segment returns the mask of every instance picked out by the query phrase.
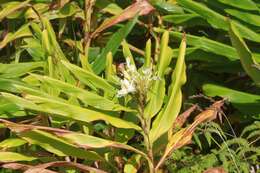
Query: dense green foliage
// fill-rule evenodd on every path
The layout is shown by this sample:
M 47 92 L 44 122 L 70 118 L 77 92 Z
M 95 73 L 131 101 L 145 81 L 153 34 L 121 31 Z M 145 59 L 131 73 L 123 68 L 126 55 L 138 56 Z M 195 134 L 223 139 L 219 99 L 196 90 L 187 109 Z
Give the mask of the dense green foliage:
M 134 1 L 108 0 L 0 0 L 0 140 L 0 172 L 76 172 L 123 172 L 127 173 L 142 172 L 179 172 L 184 173 L 203 172 L 210 168 L 217 167 L 228 172 L 240 172 L 259 171 L 260 107 L 260 48 L 260 3 L 256 0 L 138 0 Z

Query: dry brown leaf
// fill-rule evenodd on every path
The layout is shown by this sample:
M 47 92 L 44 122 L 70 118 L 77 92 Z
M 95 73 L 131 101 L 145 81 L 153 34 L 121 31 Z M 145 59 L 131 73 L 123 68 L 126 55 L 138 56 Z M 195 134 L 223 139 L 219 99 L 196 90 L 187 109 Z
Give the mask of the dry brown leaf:
M 220 112 L 221 108 L 224 104 L 224 100 L 220 100 L 211 105 L 209 108 L 199 114 L 195 119 L 193 123 L 186 128 L 181 129 L 169 138 L 169 142 L 164 153 L 164 154 L 158 163 L 156 167 L 156 169 L 160 169 L 159 168 L 169 154 L 173 152 L 175 150 L 182 147 L 182 146 L 187 145 L 191 141 L 193 133 L 198 125 L 206 121 L 210 121 L 216 119 L 219 112 Z
M 134 18 L 136 14 L 142 15 L 146 15 L 150 13 L 150 12 L 154 10 L 154 7 L 146 0 L 138 0 L 140 1 L 136 1 L 136 2 L 125 9 L 118 15 L 114 16 L 111 18 L 106 20 L 92 33 L 92 37 L 94 37 L 99 33 L 108 28 L 116 24 L 129 19 Z
M 16 163 L 7 163 L 9 164 L 4 164 L 0 166 L 7 169 L 16 170 L 18 170 L 25 171 L 29 169 L 32 169 L 34 166 L 24 164 Z M 57 172 L 45 169 L 42 169 L 41 172 L 37 172 L 40 173 L 57 173 Z
M 175 129 L 177 126 L 177 128 L 181 128 L 186 121 L 189 116 L 190 116 L 193 111 L 195 111 L 195 108 L 196 110 L 198 106 L 196 105 L 194 105 L 188 109 L 176 118 L 175 123 L 174 121 L 172 129 Z
M 84 172 L 88 172 L 103 173 L 107 173 L 107 172 L 91 167 L 89 167 L 89 166 L 77 163 L 64 161 L 58 161 L 54 162 L 51 162 L 39 165 L 32 167 L 23 173 L 43 173 L 42 171 L 46 170 L 46 168 L 51 167 L 73 167 L 78 169 Z

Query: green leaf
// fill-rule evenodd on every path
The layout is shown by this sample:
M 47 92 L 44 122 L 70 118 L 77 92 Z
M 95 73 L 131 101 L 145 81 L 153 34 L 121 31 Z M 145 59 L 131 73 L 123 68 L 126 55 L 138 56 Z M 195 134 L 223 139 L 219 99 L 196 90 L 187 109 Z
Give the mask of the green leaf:
M 172 14 L 176 13 L 178 14 L 181 13 L 181 14 L 184 13 L 183 8 L 174 3 L 168 2 L 158 1 L 155 3 L 155 7 L 159 10 L 166 13 L 171 13 L 169 14 L 174 13 Z
M 181 89 L 182 85 L 184 85 L 186 81 L 186 71 L 185 59 L 186 43 L 186 39 L 184 38 L 180 46 L 179 56 L 176 65 L 175 69 L 172 75 L 172 82 L 169 89 L 169 100 L 156 118 L 153 123 L 152 128 L 149 134 L 150 139 L 152 143 L 162 135 L 168 131 L 172 126 L 172 125 L 180 111 L 182 103 L 182 96 Z
M 24 38 L 23 41 L 26 42 L 26 45 L 22 46 L 22 48 L 25 48 L 28 53 L 32 56 L 35 61 L 40 61 L 45 59 L 45 53 L 39 40 L 34 38 Z
M 216 53 L 214 54 L 221 55 L 226 57 L 231 61 L 233 61 L 238 60 L 238 56 L 236 50 L 232 47 L 226 44 L 221 43 L 204 37 L 202 37 L 186 34 L 187 44 L 188 45 L 196 47 L 198 49 L 205 50 L 203 51 L 209 52 Z M 169 32 L 171 37 L 174 39 L 181 40 L 183 34 L 179 32 L 176 32 L 173 31 Z M 155 31 L 158 32 L 162 32 L 166 31 L 164 29 L 156 28 L 155 27 Z
M 240 91 L 235 90 L 221 86 L 213 84 L 207 84 L 203 85 L 203 92 L 207 95 L 212 97 L 219 96 L 225 98 L 227 98 L 235 107 L 246 115 L 251 116 L 256 115 L 260 115 L 260 106 L 259 108 L 260 100 L 260 95 L 256 95 Z
M 90 148 L 100 148 L 111 147 L 120 148 L 128 150 L 133 151 L 144 156 L 145 156 L 145 154 L 137 149 L 128 145 L 122 143 L 111 141 L 96 137 L 80 133 L 75 133 L 71 132 L 73 133 L 57 133 L 55 134 L 69 142 L 73 143 L 79 146 L 87 149 Z
M 245 12 L 237 11 L 239 10 L 229 9 L 225 9 L 225 13 L 226 12 L 231 15 L 243 21 L 252 25 L 254 25 L 258 27 L 260 27 L 260 16 L 258 15 Z
M 210 9 L 204 5 L 200 3 L 194 1 L 186 0 L 177 0 L 178 3 L 188 9 L 196 13 L 206 20 L 215 28 L 224 30 L 228 31 L 229 29 L 228 23 L 225 17 L 214 11 Z M 257 33 L 243 25 L 237 22 L 234 22 L 234 24 L 237 28 L 243 38 L 246 38 L 253 41 L 260 42 L 260 34 Z
M 15 84 L 20 85 L 24 85 L 25 83 L 18 80 L 10 79 L 8 79 L 0 78 L 0 89 L 3 91 L 5 91 L 17 93 L 19 92 L 15 86 L 13 85 Z
M 33 161 L 37 159 L 38 158 L 26 156 L 22 154 L 11 152 L 6 152 L 0 151 L 0 162 L 10 162 L 25 161 Z
M 29 4 L 30 0 L 27 0 L 23 2 L 11 2 L 8 4 L 4 4 L 6 5 L 0 12 L 0 22 L 6 17 L 11 14 L 22 8 L 26 7 Z
M 159 57 L 159 61 L 156 68 L 157 68 L 158 76 L 160 79 L 155 81 L 152 86 L 151 89 L 151 90 L 148 94 L 149 101 L 146 107 L 145 108 L 144 116 L 152 118 L 161 108 L 165 94 L 165 83 L 164 74 L 166 69 L 169 65 L 173 56 L 172 55 L 172 49 L 168 46 L 169 38 L 169 32 L 167 31 L 165 31 L 162 37 L 161 42 L 160 53 Z
M 9 148 L 13 148 L 21 146 L 27 143 L 25 140 L 18 138 L 9 138 L 5 140 L 0 143 L 0 148 L 6 149 Z
M 116 127 L 129 129 L 141 130 L 141 128 L 133 123 L 111 116 L 107 115 L 103 113 L 84 108 L 74 105 L 71 104 L 65 100 L 64 101 L 56 100 L 48 98 L 41 97 L 29 95 L 26 95 L 25 99 L 22 98 L 11 94 L 6 93 L 2 93 L 3 97 L 6 98 L 22 108 L 27 109 L 34 110 L 36 111 L 49 113 L 53 116 L 57 115 L 61 116 L 65 118 L 81 121 L 86 122 L 90 122 L 99 120 L 103 120 L 111 124 Z
M 81 12 L 82 11 L 78 5 L 76 3 L 72 2 L 73 3 L 67 3 L 63 8 L 56 10 L 55 11 L 51 10 L 46 13 L 44 13 L 44 16 L 50 20 L 57 19 L 65 18 L 70 17 L 74 15 L 78 12 Z
M 0 117 L 3 118 L 12 118 L 17 117 L 26 116 L 26 113 L 24 111 L 20 110 L 20 108 L 18 106 L 11 102 L 1 97 L 0 98 Z
M 44 27 L 47 31 L 47 32 L 49 43 L 52 49 L 54 50 L 55 54 L 57 54 L 56 58 L 60 59 L 65 60 L 67 59 L 60 47 L 56 38 L 56 35 L 50 22 L 47 18 L 42 18 L 42 21 L 44 25 Z
M 101 89 L 109 93 L 113 94 L 116 92 L 115 88 L 111 85 L 105 80 L 97 75 L 89 71 L 83 69 L 77 66 L 65 61 L 62 61 L 62 62 L 75 76 L 77 78 L 83 83 L 88 86 L 92 87 L 93 86 L 97 88 Z
M 105 68 L 106 62 L 106 57 L 109 52 L 112 52 L 113 56 L 115 54 L 121 43 L 126 37 L 128 35 L 135 25 L 137 21 L 138 16 L 136 16 L 133 20 L 129 21 L 124 27 L 120 28 L 117 32 L 113 34 L 107 43 L 105 48 L 102 51 L 99 57 L 97 57 L 92 66 L 93 70 L 96 74 L 100 74 Z
M 200 16 L 196 14 L 179 14 L 177 15 L 169 15 L 163 16 L 163 20 L 167 22 L 169 22 L 177 24 L 181 24 L 188 21 L 196 18 L 200 18 Z
M 109 100 L 104 97 L 98 95 L 94 93 L 80 88 L 75 86 L 61 81 L 56 79 L 45 76 L 36 75 L 32 75 L 34 76 L 40 80 L 43 84 L 47 84 L 51 86 L 50 87 L 56 88 L 60 90 L 69 96 L 72 96 L 78 98 L 84 103 L 87 105 L 89 105 L 99 109 L 113 111 L 123 111 L 121 110 L 128 111 L 134 111 L 130 109 L 115 103 L 113 101 Z
M 245 10 L 253 10 L 258 11 L 258 7 L 257 6 L 254 2 L 255 1 L 249 0 L 238 0 L 240 1 L 234 0 L 217 0 L 220 2 L 224 4 L 239 8 Z
M 24 25 L 17 30 L 16 32 L 12 33 L 8 33 L 5 37 L 0 43 L 0 49 L 1 49 L 6 46 L 6 45 L 12 41 L 22 37 L 32 36 L 32 34 L 29 28 L 29 25 L 31 24 L 26 24 Z
M 45 64 L 44 62 L 27 62 L 25 63 L 7 64 L 1 64 L 0 62 L 0 77 L 7 78 L 14 78 L 22 76 L 29 72 L 30 72 L 35 69 L 39 68 L 43 68 Z
M 79 148 L 71 143 L 66 142 L 65 140 L 61 139 L 50 133 L 39 130 L 32 130 L 30 131 L 25 131 L 18 135 L 22 137 L 22 138 L 28 141 L 29 143 L 38 145 L 45 149 L 46 150 L 59 156 L 71 156 L 83 159 L 92 160 L 103 160 L 101 156 L 94 152 L 89 151 Z
M 230 28 L 229 32 L 231 40 L 233 45 L 236 49 L 240 58 L 241 63 L 243 67 L 246 72 L 252 79 L 257 85 L 260 85 L 260 70 L 255 67 L 257 64 L 251 52 L 242 38 L 239 33 L 236 27 L 231 20 L 230 24 Z

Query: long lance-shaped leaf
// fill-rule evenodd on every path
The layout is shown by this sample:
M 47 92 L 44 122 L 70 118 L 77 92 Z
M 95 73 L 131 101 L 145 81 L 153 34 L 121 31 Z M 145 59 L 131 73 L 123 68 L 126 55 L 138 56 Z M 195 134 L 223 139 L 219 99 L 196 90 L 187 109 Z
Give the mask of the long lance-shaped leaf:
M 27 6 L 31 0 L 27 0 L 23 2 L 11 2 L 7 7 L 3 8 L 4 9 L 0 11 L 0 22 L 6 17 L 11 14 L 18 10 Z
M 169 99 L 167 103 L 163 109 L 156 118 L 154 122 L 151 130 L 149 134 L 150 140 L 152 142 L 153 142 L 170 129 L 177 116 L 179 113 L 182 103 L 182 96 L 181 89 L 182 85 L 186 82 L 186 71 L 185 73 L 186 68 L 184 59 L 185 59 L 186 44 L 186 40 L 185 37 L 184 37 L 180 46 L 180 50 L 178 59 L 176 65 L 175 69 L 172 75 L 172 84 L 170 85 L 169 94 Z
M 239 2 L 236 0 L 227 0 L 229 1 L 223 0 L 218 0 L 219 2 L 235 7 L 246 10 L 250 10 L 257 11 L 259 10 L 255 2 L 251 0 L 239 0 Z
M 192 124 L 186 128 L 184 128 L 179 131 L 173 135 L 169 138 L 169 142 L 167 145 L 164 153 L 160 160 L 156 166 L 156 169 L 158 169 L 162 164 L 166 158 L 172 151 L 177 149 L 181 147 L 190 143 L 193 134 L 197 126 L 202 123 L 206 121 L 210 121 L 216 119 L 219 112 L 224 103 L 224 100 L 221 100 L 216 102 L 212 105 L 206 110 L 202 112 L 198 115 L 197 116 Z
M 240 58 L 241 63 L 243 67 L 246 72 L 252 79 L 257 85 L 260 85 L 260 70 L 254 67 L 257 63 L 256 63 L 254 58 L 251 52 L 242 38 L 237 30 L 237 29 L 233 22 L 231 20 L 230 22 L 230 28 L 229 32 L 231 40 L 233 45 L 236 49 Z
M 29 72 L 30 72 L 35 69 L 39 68 L 43 68 L 45 64 L 44 62 L 26 62 L 26 63 L 8 64 L 4 64 L 0 63 L 0 77 L 9 78 L 14 78 L 22 76 Z
M 136 16 L 136 17 L 127 23 L 124 27 L 120 28 L 117 32 L 113 34 L 107 43 L 105 47 L 106 48 L 103 48 L 101 53 L 93 63 L 92 66 L 93 70 L 96 74 L 100 74 L 105 68 L 106 62 L 106 57 L 109 52 L 111 52 L 113 56 L 114 55 L 119 47 L 121 43 L 127 36 L 131 31 L 135 25 L 137 21 L 138 16 Z
M 40 127 L 29 125 L 19 124 L 13 123 L 9 121 L 1 119 L 0 120 L 1 124 L 2 123 L 8 128 L 14 132 L 16 132 L 18 135 L 20 137 L 26 141 L 31 144 L 39 145 L 40 146 L 47 151 L 61 157 L 67 156 L 71 156 L 83 159 L 94 160 L 104 160 L 101 156 L 94 152 L 78 148 L 78 146 L 72 144 L 50 133 L 46 132 L 49 128 L 50 127 Z M 57 132 L 60 129 L 56 129 Z M 42 129 L 43 130 L 38 130 L 38 129 Z
M 31 24 L 26 24 L 22 26 L 15 32 L 13 33 L 8 33 L 5 37 L 0 43 L 0 49 L 1 49 L 7 45 L 9 43 L 14 40 L 19 38 L 24 37 L 32 36 L 32 34 L 29 28 L 29 25 Z
M 27 143 L 25 140 L 18 138 L 9 138 L 1 142 L 0 143 L 0 148 L 4 150 L 8 148 L 14 148 L 19 147 Z
M 9 100 L 24 109 L 28 109 L 36 111 L 48 113 L 52 115 L 53 116 L 57 115 L 65 118 L 86 122 L 90 122 L 99 120 L 103 120 L 118 128 L 134 129 L 140 132 L 141 128 L 139 126 L 131 122 L 128 122 L 119 118 L 107 115 L 103 113 L 84 108 L 74 105 L 71 104 L 65 100 L 63 102 L 60 100 L 56 100 L 48 98 L 39 97 L 39 96 L 26 95 L 25 97 L 26 99 L 7 93 L 1 93 L 3 97 Z
M 116 91 L 114 87 L 107 82 L 107 81 L 95 74 L 89 71 L 83 69 L 77 66 L 65 61 L 62 61 L 63 64 L 73 73 L 75 77 L 79 79 L 81 82 L 90 87 L 93 87 L 101 89 L 109 93 L 114 94 L 115 94 Z
M 84 103 L 85 103 L 87 107 L 89 105 L 99 109 L 107 110 L 112 111 L 124 111 L 133 112 L 134 110 L 123 106 L 112 101 L 106 98 L 100 96 L 94 93 L 75 86 L 56 79 L 50 77 L 38 75 L 33 74 L 34 77 L 39 80 L 44 84 L 50 85 L 50 86 L 58 89 L 63 92 L 69 96 L 72 96 L 78 98 Z M 31 89 L 23 86 L 15 85 L 16 88 L 26 93 L 37 96 L 46 96 L 46 94 L 41 91 Z M 50 97 L 52 96 L 48 96 L 46 97 Z
M 48 38 L 49 36 L 48 41 L 50 43 L 45 43 L 48 44 L 52 44 L 48 46 L 52 46 L 51 49 L 53 49 L 58 56 L 57 57 L 57 58 L 65 60 L 67 60 L 67 59 L 60 47 L 56 37 L 56 35 L 50 22 L 47 18 L 42 18 L 42 21 L 46 30 L 45 30 L 47 34 Z
M 214 11 L 210 9 L 206 6 L 201 3 L 193 1 L 187 0 L 177 0 L 178 3 L 188 9 L 195 12 L 196 13 L 206 20 L 214 27 L 218 29 L 222 29 L 226 31 L 230 30 L 229 29 L 228 23 L 225 17 Z M 257 33 L 243 25 L 237 22 L 234 22 L 234 24 L 237 28 L 243 38 L 246 38 L 252 41 L 260 42 L 260 34 Z
M 131 109 L 123 106 L 119 104 L 117 104 L 110 100 L 104 97 L 102 97 L 94 93 L 80 88 L 75 86 L 56 79 L 45 76 L 36 75 L 32 75 L 34 76 L 38 79 L 44 84 L 47 84 L 62 91 L 63 92 L 68 95 L 71 96 L 78 98 L 84 103 L 87 105 L 89 105 L 99 109 L 107 110 L 112 111 L 135 111 Z
M 161 108 L 165 94 L 165 83 L 164 74 L 166 69 L 169 65 L 173 56 L 172 55 L 172 49 L 168 46 L 169 38 L 169 32 L 167 31 L 165 31 L 162 37 L 161 42 L 160 53 L 159 57 L 159 61 L 156 68 L 157 68 L 158 76 L 160 79 L 154 82 L 148 95 L 149 102 L 145 108 L 144 115 L 146 117 L 152 118 Z
M 227 9 L 225 9 L 225 13 L 226 12 L 232 16 L 233 16 L 243 21 L 252 25 L 254 25 L 258 27 L 260 27 L 260 16 L 258 15 L 246 12 L 241 12 L 241 10 Z
M 225 44 L 209 39 L 205 37 L 201 37 L 193 35 L 187 34 L 186 33 L 187 45 L 196 47 L 196 48 L 219 55 L 221 55 L 227 57 L 230 61 L 234 61 L 238 60 L 238 56 L 236 51 L 232 46 Z M 182 39 L 182 35 L 184 35 L 180 32 L 170 31 L 169 33 L 171 38 L 175 39 L 179 40 L 178 41 Z M 159 28 L 154 28 L 154 31 L 157 32 L 163 32 L 166 30 Z
M 141 151 L 130 146 L 122 143 L 112 141 L 96 137 L 81 133 L 60 129 L 42 126 L 27 125 L 14 123 L 3 119 L 0 119 L 1 124 L 2 123 L 11 130 L 17 133 L 23 137 L 27 137 L 36 140 L 36 139 L 41 140 L 41 142 L 47 139 L 48 138 L 44 139 L 42 139 L 38 136 L 43 136 L 43 135 L 55 140 L 62 141 L 64 140 L 71 144 L 75 145 L 81 148 L 87 149 L 112 147 L 125 149 L 128 150 L 135 152 L 141 155 L 150 161 L 146 154 Z M 56 138 L 52 135 L 53 134 L 55 134 Z M 45 143 L 48 144 L 48 139 Z
M 23 155 L 23 154 L 12 152 L 6 152 L 0 151 L 0 162 L 10 162 L 25 161 L 33 161 L 37 159 L 38 158 Z
M 244 114 L 244 115 L 252 117 L 253 116 L 257 116 L 255 117 L 259 118 L 260 112 L 260 106 L 259 108 L 260 102 L 260 95 L 253 94 L 240 91 L 231 89 L 226 87 L 214 84 L 204 84 L 202 88 L 204 93 L 208 96 L 214 97 L 219 96 L 228 99 L 229 102 L 231 102 L 233 106 Z

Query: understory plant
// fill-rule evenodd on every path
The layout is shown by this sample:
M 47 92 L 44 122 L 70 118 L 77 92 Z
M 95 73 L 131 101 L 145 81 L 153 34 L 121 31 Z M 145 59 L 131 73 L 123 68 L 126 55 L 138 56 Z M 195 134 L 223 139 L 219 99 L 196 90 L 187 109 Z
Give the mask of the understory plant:
M 1 152 L 1 160 L 8 162 L 10 157 L 14 157 L 14 161 L 32 161 L 41 160 L 42 158 L 25 154 L 10 152 L 9 148 L 16 144 L 15 140 L 24 141 L 19 144 L 26 146 L 18 150 L 23 152 L 33 150 L 29 144 L 38 146 L 55 155 L 51 159 L 57 160 L 48 166 L 54 166 L 65 160 L 56 158 L 59 157 L 69 160 L 67 164 L 71 166 L 73 160 L 83 159 L 90 166 L 83 169 L 99 172 L 110 171 L 116 172 L 122 169 L 126 172 L 138 171 L 140 169 L 144 172 L 158 172 L 163 166 L 166 158 L 175 150 L 189 143 L 196 126 L 205 121 L 215 119 L 224 101 L 216 102 L 207 110 L 199 114 L 191 125 L 181 128 L 188 115 L 177 117 L 181 110 L 182 100 L 181 86 L 186 82 L 186 68 L 184 59 L 186 46 L 185 34 L 181 44 L 178 58 L 174 69 L 166 74 L 166 70 L 171 62 L 172 52 L 168 45 L 169 33 L 165 32 L 161 39 L 157 63 L 153 62 L 151 55 L 151 41 L 147 42 L 145 53 L 145 62 L 141 67 L 137 67 L 127 44 L 122 44 L 126 63 L 121 63 L 116 74 L 111 52 L 107 55 L 104 79 L 90 70 L 79 67 L 70 63 L 66 60 L 55 56 L 59 49 L 47 51 L 58 45 L 56 41 L 44 43 L 48 60 L 45 66 L 48 75 L 43 75 L 36 71 L 24 76 L 20 82 L 10 82 L 15 94 L 1 92 L 1 98 L 16 106 L 19 111 L 23 111 L 26 115 L 36 117 L 25 121 L 37 124 L 15 123 L 2 119 L 1 123 L 12 131 L 16 137 L 12 139 L 7 139 L 6 144 L 10 140 L 11 145 L 6 147 Z M 39 169 L 45 169 L 49 167 L 44 164 L 32 167 L 28 167 L 27 172 Z M 170 83 L 167 89 L 165 75 L 171 76 Z M 10 168 L 18 168 L 13 165 L 5 164 L 1 167 Z M 110 148 L 111 151 L 99 150 L 101 148 Z M 82 169 L 79 165 L 73 165 L 77 168 Z M 45 19 L 46 26 L 51 27 Z M 20 68 L 25 67 L 20 62 Z M 136 164 L 132 163 L 137 157 Z M 136 137 L 141 138 L 132 141 Z M 121 154 L 126 151 L 126 155 Z
M 191 158 L 198 164 L 189 164 L 192 170 L 203 171 L 211 167 L 221 166 L 220 170 L 238 172 L 257 166 L 259 155 L 257 144 L 259 131 L 258 123 L 248 126 L 252 121 L 259 119 L 259 61 L 259 21 L 253 19 L 259 12 L 259 2 L 248 0 L 239 2 L 219 0 L 214 1 L 202 0 L 197 1 L 187 0 L 138 0 L 134 1 L 104 0 L 45 0 L 32 0 L 18 1 L 0 0 L 0 117 L 0 165 L 4 172 L 23 171 L 27 173 L 34 172 L 123 172 L 127 173 L 142 172 L 154 173 L 172 171 L 189 171 L 176 162 L 184 163 Z M 225 119 L 237 128 L 239 134 L 241 127 L 246 127 L 240 137 L 227 138 L 219 134 L 214 146 L 210 146 L 210 139 L 215 140 L 210 134 L 205 133 L 206 143 L 198 132 L 205 122 L 211 122 L 217 118 L 222 122 L 222 108 L 226 100 L 226 110 L 229 117 Z M 191 101 L 190 96 L 200 96 L 207 99 L 207 104 Z M 196 143 L 203 153 L 198 156 L 189 150 Z M 199 161 L 208 159 L 210 163 L 200 165 Z M 222 133 L 219 126 L 217 134 Z M 208 142 L 210 147 L 204 149 Z M 221 127 L 226 128 L 224 123 Z M 212 101 L 210 106 L 208 100 Z M 249 131 L 254 131 L 248 135 Z

